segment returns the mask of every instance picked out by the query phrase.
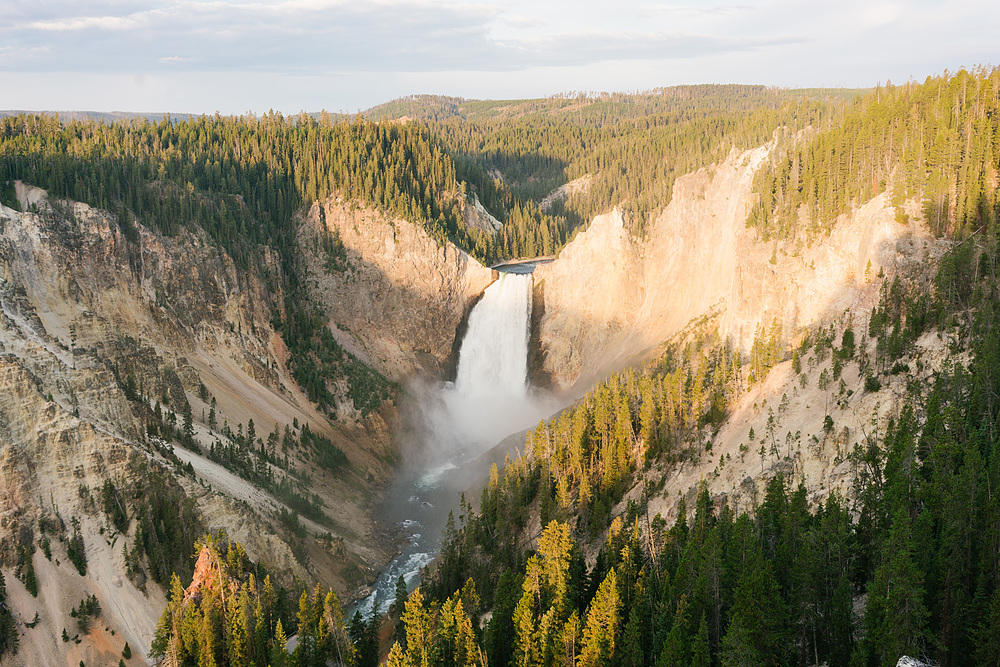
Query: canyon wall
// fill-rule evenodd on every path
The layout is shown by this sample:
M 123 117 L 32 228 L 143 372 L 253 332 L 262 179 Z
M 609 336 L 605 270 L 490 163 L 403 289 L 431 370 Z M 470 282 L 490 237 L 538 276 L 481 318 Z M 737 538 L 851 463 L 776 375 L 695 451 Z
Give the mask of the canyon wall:
M 542 369 L 557 389 L 581 388 L 648 352 L 698 318 L 709 313 L 720 314 L 720 332 L 747 352 L 757 332 L 777 319 L 786 338 L 851 307 L 864 293 L 863 287 L 879 272 L 890 274 L 923 261 L 927 253 L 940 251 L 920 223 L 898 224 L 885 194 L 839 218 L 828 236 L 820 236 L 811 243 L 762 241 L 756 230 L 744 224 L 753 201 L 752 176 L 768 157 L 767 146 L 742 153 L 732 152 L 726 161 L 676 179 L 671 202 L 652 222 L 646 239 L 639 242 L 628 235 L 619 210 L 595 218 L 589 228 L 565 247 L 555 261 L 536 269 L 536 283 L 542 283 L 544 310 L 538 335 L 542 349 Z
M 299 243 L 307 262 L 309 287 L 331 321 L 331 331 L 346 349 L 395 380 L 419 373 L 446 376 L 459 326 L 471 306 L 495 278 L 495 274 L 450 242 L 438 242 L 419 226 L 336 198 L 313 204 L 300 230 Z M 344 259 L 334 261 L 322 245 L 323 233 L 333 234 L 343 245 Z
M 122 534 L 110 524 L 102 508 L 101 491 L 106 480 L 126 490 L 148 469 L 160 472 L 169 485 L 190 498 L 206 529 L 223 530 L 244 544 L 251 557 L 265 563 L 279 581 L 318 580 L 347 596 L 388 556 L 372 522 L 371 507 L 389 473 L 393 451 L 387 421 L 377 412 L 358 424 L 330 423 L 304 396 L 286 370 L 284 345 L 269 323 L 282 298 L 264 275 L 279 272 L 277 259 L 266 250 L 261 273 L 241 270 L 226 252 L 193 227 L 168 238 L 138 224 L 123 232 L 114 216 L 83 204 L 49 198 L 43 190 L 17 183 L 21 211 L 0 206 L 0 558 L 14 615 L 26 623 L 38 612 L 40 625 L 24 632 L 16 659 L 24 664 L 115 663 L 126 640 L 139 656 L 145 655 L 165 599 L 155 584 L 126 576 L 125 550 L 134 548 L 137 521 Z M 226 441 L 223 425 L 240 431 L 252 418 L 260 435 L 305 424 L 345 452 L 351 473 L 336 476 L 291 454 L 291 467 L 306 470 L 328 521 L 322 525 L 301 519 L 308 535 L 330 535 L 330 540 L 301 541 L 277 522 L 278 512 L 291 510 L 284 502 L 203 454 L 215 442 Z M 182 406 L 191 405 L 194 438 L 201 448 L 176 448 L 146 433 L 152 403 L 165 414 L 174 413 L 180 427 Z M 64 541 L 51 534 L 51 560 L 43 555 L 41 525 L 49 519 L 64 528 L 78 523 L 88 563 L 87 576 L 80 576 L 69 561 Z M 70 610 L 88 595 L 96 595 L 104 612 L 93 630 L 78 643 L 61 641 L 62 628 L 75 629 Z M 22 549 L 27 549 L 40 587 L 36 599 L 18 577 Z M 129 499 L 130 516 L 144 499 Z

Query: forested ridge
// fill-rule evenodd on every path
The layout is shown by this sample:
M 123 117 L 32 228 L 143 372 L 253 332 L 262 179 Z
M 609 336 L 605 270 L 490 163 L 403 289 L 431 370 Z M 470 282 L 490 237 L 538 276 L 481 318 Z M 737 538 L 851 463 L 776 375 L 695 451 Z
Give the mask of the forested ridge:
M 304 205 L 335 193 L 373 204 L 392 214 L 423 224 L 440 241 L 451 235 L 460 241 L 459 216 L 447 205 L 457 191 L 454 167 L 439 143 L 421 127 L 398 124 L 319 120 L 303 115 L 294 120 L 274 113 L 259 117 L 200 117 L 154 124 L 141 120 L 108 124 L 92 121 L 61 124 L 57 118 L 41 116 L 7 117 L 0 122 L 0 180 L 20 179 L 66 197 L 119 213 L 119 224 L 128 225 L 134 217 L 168 235 L 185 225 L 198 224 L 242 265 L 247 266 L 264 244 L 277 249 L 288 274 L 294 277 L 293 214 Z
M 705 86 L 667 88 L 636 95 L 616 94 L 564 96 L 529 101 L 463 101 L 420 98 L 373 109 L 370 114 L 392 113 L 432 118 L 431 130 L 442 137 L 454 157 L 459 175 L 471 185 L 489 209 L 506 213 L 508 226 L 480 252 L 491 257 L 548 255 L 569 240 L 577 229 L 616 204 L 624 207 L 632 232 L 641 237 L 651 219 L 669 203 L 675 178 L 725 158 L 731 149 L 748 149 L 769 141 L 776 127 L 802 128 L 827 122 L 859 91 L 793 91 L 756 86 Z M 593 177 L 588 189 L 557 200 L 545 212 L 537 208 L 545 196 L 558 187 L 586 175 Z M 439 102 L 455 107 L 454 116 L 421 112 L 436 109 Z
M 641 374 L 626 373 L 597 388 L 578 407 L 529 434 L 524 455 L 493 474 L 477 511 L 466 505 L 423 592 L 442 605 L 470 576 L 479 586 L 492 615 L 481 642 L 490 664 L 742 665 L 767 664 L 893 665 L 904 654 L 952 665 L 996 664 L 1000 651 L 1000 459 L 996 389 L 1000 375 L 1000 339 L 997 335 L 998 246 L 995 137 L 996 72 L 979 70 L 878 91 L 857 100 L 844 117 L 784 144 L 757 183 L 779 183 L 791 173 L 812 187 L 787 186 L 793 203 L 769 219 L 786 227 L 761 229 L 779 238 L 817 233 L 798 224 L 798 205 L 807 207 L 806 219 L 827 229 L 832 217 L 892 186 L 895 203 L 917 196 L 933 233 L 963 239 L 944 257 L 932 287 L 894 278 L 883 282 L 881 298 L 857 337 L 874 339 L 874 356 L 857 346 L 850 326 L 839 342 L 830 330 L 813 331 L 796 350 L 785 351 L 780 330 L 760 332 L 747 361 L 717 342 L 698 355 L 687 351 Z M 702 488 L 692 522 L 682 509 L 673 528 L 646 513 L 644 502 L 635 503 L 613 520 L 595 564 L 588 570 L 580 554 L 605 527 L 623 490 L 637 482 L 648 499 L 665 467 L 698 453 L 702 444 L 687 437 L 725 412 L 727 400 L 781 357 L 831 354 L 835 376 L 846 364 L 857 363 L 865 391 L 878 392 L 885 375 L 909 372 L 905 359 L 915 341 L 928 329 L 949 332 L 972 361 L 947 365 L 930 388 L 910 382 L 905 406 L 884 429 L 868 433 L 848 455 L 857 476 L 852 493 L 810 509 L 804 488 L 780 476 L 773 478 L 754 513 L 737 515 L 728 505 L 718 509 Z M 545 528 L 533 552 L 525 527 L 536 510 Z M 760 461 L 783 455 L 772 438 L 761 438 Z
M 448 144 L 461 173 L 490 209 L 514 216 L 511 225 L 481 253 L 496 257 L 550 253 L 571 237 L 574 230 L 615 203 L 625 207 L 636 235 L 668 203 L 675 177 L 724 158 L 731 148 L 746 149 L 767 143 L 779 127 L 778 141 L 767 169 L 758 170 L 755 186 L 759 199 L 747 222 L 768 238 L 812 238 L 830 229 L 837 216 L 887 191 L 902 223 L 908 218 L 903 203 L 917 197 L 922 214 L 937 235 L 960 237 L 981 229 L 995 218 L 998 156 L 998 70 L 979 68 L 929 77 L 923 83 L 883 84 L 871 91 L 779 90 L 756 86 L 683 86 L 636 94 L 568 95 L 536 100 L 485 101 L 419 96 L 398 100 L 369 110 L 370 117 L 404 117 L 423 120 Z M 556 187 L 588 174 L 594 178 L 589 187 L 541 213 L 536 205 Z M 810 224 L 798 225 L 800 209 Z
M 79 119 L 61 123 L 57 117 L 22 115 L 0 118 L 0 183 L 21 179 L 62 196 L 115 212 L 126 231 L 135 218 L 170 235 L 184 225 L 199 224 L 245 268 L 258 259 L 263 245 L 277 249 L 286 276 L 295 279 L 293 214 L 309 203 L 335 194 L 371 204 L 390 214 L 421 224 L 438 241 L 449 239 L 488 263 L 512 257 L 554 253 L 570 239 L 575 229 L 617 203 L 629 209 L 636 234 L 668 202 L 675 177 L 725 157 L 731 148 L 750 148 L 768 141 L 778 126 L 796 130 L 829 122 L 858 91 L 791 91 L 754 86 L 684 86 L 631 95 L 568 96 L 529 101 L 470 101 L 426 96 L 371 109 L 368 120 L 319 115 L 165 118 L 156 124 L 140 118 L 111 122 Z M 494 236 L 466 226 L 462 211 L 466 192 L 474 192 L 492 213 L 508 224 Z M 590 188 L 542 212 L 537 204 L 555 188 L 588 173 L 595 179 Z M 409 122 L 379 122 L 384 117 L 405 116 L 413 114 Z M 457 110 L 441 116 L 430 111 L 442 104 Z
M 614 204 L 625 206 L 636 234 L 668 203 L 675 177 L 724 158 L 732 148 L 745 149 L 764 144 L 781 127 L 780 139 L 768 169 L 759 171 L 756 187 L 761 199 L 748 220 L 767 236 L 789 236 L 800 207 L 804 207 L 815 229 L 827 228 L 835 216 L 889 188 L 897 205 L 920 192 L 936 233 L 953 234 L 977 228 L 991 215 L 996 180 L 997 76 L 995 70 L 958 71 L 915 83 L 881 86 L 872 91 L 771 89 L 761 86 L 683 86 L 635 94 L 567 95 L 537 100 L 483 101 L 417 95 L 368 110 L 368 120 L 318 115 L 243 117 L 202 117 L 151 123 L 142 119 L 110 123 L 76 120 L 61 125 L 54 117 L 9 116 L 0 124 L 0 182 L 20 178 L 53 192 L 117 212 L 126 228 L 135 214 L 167 234 L 184 224 L 199 223 L 244 266 L 264 243 L 278 249 L 289 276 L 293 242 L 290 220 L 301 206 L 335 193 L 373 204 L 391 214 L 422 224 L 437 240 L 450 239 L 490 264 L 504 258 L 554 253 L 585 223 Z M 465 227 L 460 195 L 474 191 L 490 212 L 508 224 L 493 236 Z M 588 188 L 541 211 L 537 204 L 554 189 L 585 174 L 594 177 Z M 408 122 L 378 122 L 403 116 Z
M 923 82 L 881 86 L 865 96 L 859 96 L 836 122 L 817 126 L 812 133 L 802 137 L 787 131 L 771 155 L 770 168 L 758 171 L 755 187 L 759 200 L 747 223 L 758 228 L 764 237 L 787 238 L 799 235 L 812 236 L 829 229 L 836 217 L 886 191 L 897 209 L 897 221 L 904 223 L 909 219 L 902 204 L 916 197 L 923 216 L 935 235 L 962 238 L 991 227 L 996 223 L 998 170 L 1000 163 L 1000 69 L 979 69 L 929 77 Z M 797 223 L 800 209 L 811 223 L 804 228 Z

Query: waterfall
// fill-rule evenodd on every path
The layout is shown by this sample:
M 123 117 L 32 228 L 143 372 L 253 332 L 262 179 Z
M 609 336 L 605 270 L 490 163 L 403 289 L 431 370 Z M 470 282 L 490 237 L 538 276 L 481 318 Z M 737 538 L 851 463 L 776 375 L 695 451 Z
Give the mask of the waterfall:
M 527 366 L 532 299 L 533 278 L 531 274 L 501 273 L 499 278 L 488 287 L 469 315 L 468 325 L 460 348 L 456 380 L 442 388 L 436 399 L 425 403 L 424 408 L 433 442 L 431 449 L 446 457 L 454 455 L 475 456 L 513 432 L 536 424 L 539 417 L 528 391 Z
M 490 393 L 523 398 L 527 388 L 527 364 L 533 285 L 532 274 L 501 273 L 499 279 L 489 286 L 470 314 L 467 331 L 461 344 L 455 388 L 459 393 L 468 395 Z
M 488 287 L 469 315 L 467 328 L 461 343 L 455 382 L 431 384 L 415 380 L 406 387 L 413 409 L 405 436 L 416 445 L 408 476 L 396 486 L 386 506 L 410 541 L 375 583 L 372 593 L 356 607 L 366 618 L 376 604 L 384 612 L 392 601 L 397 577 L 402 576 L 410 590 L 417 584 L 420 570 L 436 556 L 448 514 L 470 482 L 486 473 L 485 464 L 476 458 L 510 434 L 532 427 L 557 408 L 551 399 L 530 390 L 527 375 L 533 280 L 531 273 L 500 273 L 500 278 Z

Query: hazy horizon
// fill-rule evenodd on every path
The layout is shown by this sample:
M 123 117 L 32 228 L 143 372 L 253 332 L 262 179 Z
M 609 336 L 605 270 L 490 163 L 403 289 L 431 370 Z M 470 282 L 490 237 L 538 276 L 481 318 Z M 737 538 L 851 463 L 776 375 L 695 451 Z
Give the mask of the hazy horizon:
M 272 110 L 287 117 L 305 113 L 311 115 L 319 114 L 325 111 L 333 115 L 352 115 L 365 112 L 383 105 L 413 97 L 428 96 L 443 98 L 460 99 L 465 102 L 490 102 L 556 99 L 566 95 L 584 95 L 591 99 L 603 95 L 634 95 L 655 94 L 658 89 L 642 90 L 559 91 L 550 94 L 519 98 L 503 97 L 465 97 L 457 95 L 422 93 L 412 93 L 376 102 L 369 106 L 352 111 L 336 111 L 324 108 L 314 109 L 302 109 L 295 111 L 279 111 L 273 107 L 263 111 L 256 110 L 232 113 L 219 113 L 224 116 L 238 116 L 251 113 L 257 116 L 265 115 Z M 213 115 L 217 110 L 205 111 L 130 109 L 114 109 L 108 110 L 82 109 L 0 108 L 0 117 L 24 113 L 47 114 L 59 114 L 71 119 L 78 117 L 157 117 L 168 116 L 175 118 L 195 117 L 205 115 Z M 769 86 L 767 87 L 786 90 L 868 90 L 886 82 L 878 82 L 870 87 L 833 87 L 811 86 L 793 87 Z M 701 84 L 679 84 L 675 86 L 661 86 L 658 90 L 664 90 L 676 87 L 704 85 L 766 85 L 757 83 L 735 84 L 717 84 L 705 82 Z
M 193 0 L 139 0 L 126 6 L 114 0 L 55 1 L 44 4 L 15 0 L 0 8 L 2 106 L 8 109 L 181 114 L 320 111 L 352 113 L 408 95 L 427 94 L 479 99 L 518 99 L 546 97 L 573 91 L 635 91 L 697 83 L 758 84 L 785 88 L 816 87 L 870 88 L 887 80 L 898 82 L 997 62 L 994 26 L 1000 22 L 1000 7 L 979 0 L 870 3 L 860 0 L 837 4 L 763 0 L 740 4 L 628 1 L 611 7 L 599 2 L 466 1 L 396 0 L 349 2 L 338 0 L 264 0 L 252 3 Z

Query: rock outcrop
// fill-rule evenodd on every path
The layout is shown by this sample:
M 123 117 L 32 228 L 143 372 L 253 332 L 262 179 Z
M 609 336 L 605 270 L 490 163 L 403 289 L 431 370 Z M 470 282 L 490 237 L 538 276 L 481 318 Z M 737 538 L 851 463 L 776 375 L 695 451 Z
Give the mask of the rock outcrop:
M 837 221 L 830 235 L 809 245 L 765 242 L 745 222 L 753 200 L 752 177 L 768 155 L 768 146 L 743 153 L 734 152 L 724 162 L 677 179 L 670 204 L 653 222 L 645 242 L 634 241 L 626 232 L 619 211 L 599 216 L 561 252 L 555 261 L 536 269 L 536 282 L 544 282 L 544 315 L 541 321 L 542 370 L 559 390 L 582 387 L 649 351 L 699 317 L 711 312 L 721 313 L 721 332 L 746 352 L 758 331 L 778 320 L 786 337 L 855 305 L 859 298 L 869 298 L 863 287 L 879 272 L 890 274 L 923 260 L 926 254 L 941 252 L 920 224 L 898 225 L 886 195 L 881 195 Z
M 442 377 L 448 367 L 459 325 L 466 313 L 496 275 L 450 242 L 439 243 L 414 223 L 386 217 L 379 212 L 333 198 L 311 208 L 300 233 L 300 245 L 308 262 L 310 287 L 331 320 L 333 333 L 345 348 L 396 380 L 420 372 Z M 345 266 L 330 268 L 319 240 L 324 232 L 337 234 L 346 254 Z
M 544 294 L 544 307 L 538 335 L 542 351 L 542 368 L 556 388 L 567 388 L 583 376 L 593 376 L 598 370 L 598 357 L 614 347 L 628 332 L 644 300 L 643 265 L 640 247 L 625 228 L 620 211 L 616 209 L 610 213 L 596 217 L 587 230 L 578 234 L 574 241 L 565 247 L 557 260 L 537 267 L 535 271 L 535 283 Z
M 475 229 L 486 234 L 491 234 L 502 228 L 502 223 L 496 218 L 486 209 L 475 195 L 471 195 L 464 208 L 464 220 L 467 227 L 471 229 Z

